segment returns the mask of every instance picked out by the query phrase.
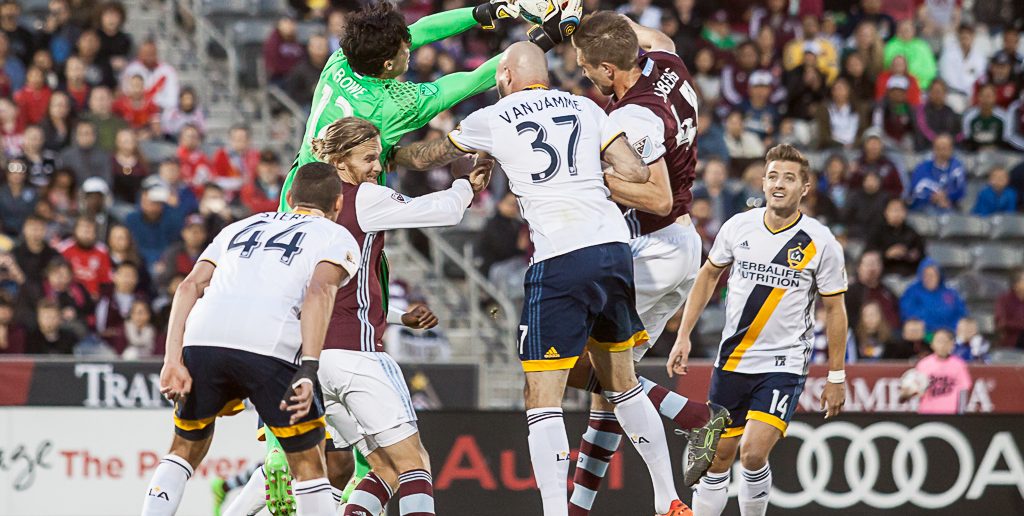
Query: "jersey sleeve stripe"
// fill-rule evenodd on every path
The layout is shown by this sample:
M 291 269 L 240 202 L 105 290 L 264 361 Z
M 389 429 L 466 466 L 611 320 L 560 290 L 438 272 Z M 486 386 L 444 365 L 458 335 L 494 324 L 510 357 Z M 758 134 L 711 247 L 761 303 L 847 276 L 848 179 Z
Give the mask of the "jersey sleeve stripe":
M 209 263 L 215 267 L 217 267 L 218 266 L 216 262 L 209 258 L 202 258 L 197 261 L 204 261 Z
M 607 140 L 600 148 L 602 154 L 608 146 L 620 137 L 625 137 L 625 131 L 620 131 Z
M 450 143 L 456 147 L 457 149 L 466 153 L 472 153 L 476 151 L 467 148 L 460 144 L 452 137 L 451 133 L 447 133 L 447 137 Z
M 825 293 L 819 292 L 819 295 L 823 297 L 830 297 L 842 294 L 846 292 L 848 290 L 845 288 L 832 292 Z

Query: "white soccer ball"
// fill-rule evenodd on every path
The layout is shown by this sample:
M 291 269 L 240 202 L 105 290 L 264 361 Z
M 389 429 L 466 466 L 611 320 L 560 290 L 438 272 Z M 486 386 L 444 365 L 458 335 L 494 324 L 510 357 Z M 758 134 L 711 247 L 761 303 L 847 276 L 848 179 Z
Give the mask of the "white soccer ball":
M 560 15 L 562 11 L 568 3 L 568 0 L 517 0 L 516 3 L 520 9 L 520 16 L 532 24 L 541 25 L 545 21 L 556 15 Z
M 908 391 L 916 395 L 923 394 L 927 388 L 929 383 L 929 377 L 916 369 L 911 369 L 902 374 L 900 381 L 901 389 Z

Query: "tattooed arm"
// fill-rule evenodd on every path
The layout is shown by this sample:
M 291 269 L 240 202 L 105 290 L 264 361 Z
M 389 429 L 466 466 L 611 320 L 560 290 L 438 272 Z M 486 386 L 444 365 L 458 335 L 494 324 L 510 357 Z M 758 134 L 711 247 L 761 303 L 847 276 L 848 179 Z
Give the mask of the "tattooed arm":
M 392 157 L 393 163 L 412 170 L 426 170 L 447 165 L 460 157 L 474 151 L 459 149 L 448 136 L 431 140 L 420 141 L 407 146 L 397 147 Z

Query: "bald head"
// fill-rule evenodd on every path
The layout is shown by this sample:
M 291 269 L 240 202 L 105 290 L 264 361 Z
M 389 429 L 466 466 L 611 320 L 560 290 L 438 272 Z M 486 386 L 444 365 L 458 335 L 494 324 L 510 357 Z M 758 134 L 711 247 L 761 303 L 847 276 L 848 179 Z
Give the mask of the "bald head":
M 535 44 L 524 41 L 513 44 L 507 48 L 500 61 L 496 76 L 499 92 L 503 96 L 522 90 L 530 86 L 539 84 L 545 86 L 549 84 L 547 64 L 543 51 Z

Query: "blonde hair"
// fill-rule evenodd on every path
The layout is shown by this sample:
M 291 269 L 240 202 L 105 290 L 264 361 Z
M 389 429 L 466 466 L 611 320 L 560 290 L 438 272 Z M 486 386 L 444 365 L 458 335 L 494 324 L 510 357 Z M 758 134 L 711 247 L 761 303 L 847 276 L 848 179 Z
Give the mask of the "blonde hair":
M 378 136 L 380 131 L 370 122 L 356 117 L 346 117 L 335 121 L 328 126 L 324 132 L 322 138 L 315 138 L 311 140 L 312 153 L 319 161 L 335 164 L 350 153 L 357 146 Z
M 800 170 L 801 178 L 805 183 L 809 181 L 810 169 L 808 160 L 803 156 L 801 152 L 791 145 L 787 144 L 779 144 L 769 150 L 766 155 L 765 162 L 766 166 L 773 161 L 786 161 L 796 163 L 800 166 Z

